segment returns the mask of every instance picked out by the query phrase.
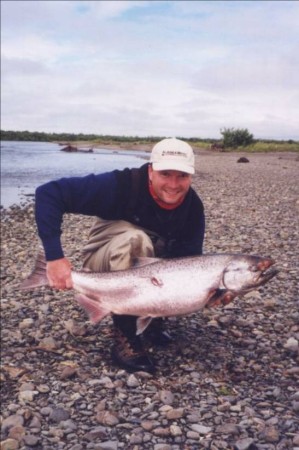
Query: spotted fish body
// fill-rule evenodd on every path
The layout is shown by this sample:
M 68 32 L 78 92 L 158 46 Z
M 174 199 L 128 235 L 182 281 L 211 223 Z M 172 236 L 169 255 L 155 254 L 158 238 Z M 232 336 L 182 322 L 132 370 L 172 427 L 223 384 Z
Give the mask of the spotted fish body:
M 272 259 L 255 256 L 236 254 L 218 254 L 171 259 L 140 258 L 132 269 L 114 272 L 96 273 L 80 271 L 72 271 L 73 288 L 77 293 L 77 299 L 80 304 L 87 312 L 91 321 L 97 323 L 110 313 L 114 314 L 138 316 L 137 325 L 137 334 L 143 332 L 153 317 L 179 316 L 196 312 L 204 308 L 228 303 L 238 295 L 242 295 L 263 285 L 276 275 L 277 271 L 271 267 L 275 263 Z M 29 289 L 48 284 L 45 269 L 46 265 L 43 256 L 39 256 L 34 271 L 21 285 L 21 289 Z

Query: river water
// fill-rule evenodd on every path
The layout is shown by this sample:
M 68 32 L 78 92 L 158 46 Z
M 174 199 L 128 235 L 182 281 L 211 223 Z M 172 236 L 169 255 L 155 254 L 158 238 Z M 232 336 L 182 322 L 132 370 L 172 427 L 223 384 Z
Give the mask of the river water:
M 53 179 L 72 176 L 83 176 L 92 173 L 101 173 L 117 169 L 122 169 L 126 167 L 138 167 L 145 163 L 149 156 L 146 152 L 123 150 L 117 152 L 112 150 L 102 149 L 95 149 L 93 153 L 68 153 L 61 151 L 61 146 L 57 144 L 40 142 L 1 141 L 1 207 L 8 208 L 15 204 L 20 205 L 25 204 L 28 200 L 33 198 L 34 192 L 37 186 Z

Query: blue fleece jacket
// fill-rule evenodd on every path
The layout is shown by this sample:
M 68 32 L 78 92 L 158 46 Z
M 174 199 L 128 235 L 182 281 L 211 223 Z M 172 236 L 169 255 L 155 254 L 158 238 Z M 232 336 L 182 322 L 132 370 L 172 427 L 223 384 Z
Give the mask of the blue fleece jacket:
M 186 256 L 202 253 L 205 223 L 203 206 L 201 201 L 193 189 L 190 189 L 182 205 L 174 210 L 164 210 L 160 208 L 150 195 L 148 189 L 148 176 L 147 171 L 148 163 L 139 168 L 140 178 L 136 200 L 129 210 L 128 205 L 133 194 L 132 169 L 126 169 L 122 171 L 117 170 L 98 175 L 92 174 L 82 177 L 71 177 L 52 181 L 38 187 L 36 191 L 35 213 L 38 232 L 44 246 L 46 258 L 49 261 L 64 257 L 61 241 L 61 228 L 64 214 L 69 213 L 100 217 L 106 220 L 125 220 L 158 234 L 169 243 L 165 257 Z

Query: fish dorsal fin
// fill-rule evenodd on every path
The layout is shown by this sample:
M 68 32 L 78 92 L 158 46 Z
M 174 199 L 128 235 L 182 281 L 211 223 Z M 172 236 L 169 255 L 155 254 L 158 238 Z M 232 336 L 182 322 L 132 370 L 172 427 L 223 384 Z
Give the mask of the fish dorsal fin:
M 160 258 L 148 257 L 138 257 L 133 259 L 133 266 L 134 268 L 141 267 L 156 263 L 162 260 Z
M 136 335 L 139 335 L 144 332 L 147 327 L 148 327 L 152 320 L 152 317 L 138 317 L 138 318 L 136 322 Z

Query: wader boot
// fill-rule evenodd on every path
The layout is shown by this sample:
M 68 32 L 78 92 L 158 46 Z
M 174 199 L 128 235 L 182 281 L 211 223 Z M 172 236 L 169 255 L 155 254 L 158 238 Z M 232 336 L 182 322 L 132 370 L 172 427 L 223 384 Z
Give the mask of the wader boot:
M 113 315 L 115 344 L 112 349 L 112 358 L 117 365 L 129 372 L 143 371 L 151 373 L 155 372 L 155 366 L 144 349 L 142 343 L 140 336 L 136 336 L 136 322 L 137 318 L 136 316 L 122 315 Z
M 145 339 L 147 339 L 151 344 L 163 347 L 165 347 L 170 344 L 173 340 L 170 335 L 164 328 L 164 320 L 161 318 L 154 318 L 144 332 L 143 334 Z

